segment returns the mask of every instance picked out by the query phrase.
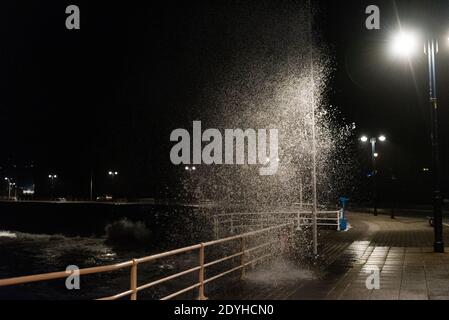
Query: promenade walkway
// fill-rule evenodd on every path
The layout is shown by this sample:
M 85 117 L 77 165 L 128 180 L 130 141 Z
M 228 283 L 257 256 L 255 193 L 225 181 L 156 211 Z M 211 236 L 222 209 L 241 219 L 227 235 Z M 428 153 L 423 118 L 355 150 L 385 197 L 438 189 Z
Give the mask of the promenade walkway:
M 424 217 L 398 217 L 393 220 L 388 216 L 376 216 L 359 213 L 349 213 L 348 217 L 352 227 L 348 232 L 321 231 L 320 242 L 320 256 L 314 264 L 305 264 L 307 257 L 282 261 L 275 261 L 264 269 L 249 270 L 245 280 L 229 286 L 219 293 L 208 295 L 212 299 L 283 299 L 303 300 L 308 299 L 358 299 L 373 300 L 377 299 L 400 300 L 421 299 L 419 300 L 436 299 L 449 300 L 449 253 L 441 254 L 432 253 L 433 229 Z M 367 290 L 365 282 L 376 266 L 380 272 L 380 289 Z M 449 230 L 445 229 L 445 243 L 449 246 Z

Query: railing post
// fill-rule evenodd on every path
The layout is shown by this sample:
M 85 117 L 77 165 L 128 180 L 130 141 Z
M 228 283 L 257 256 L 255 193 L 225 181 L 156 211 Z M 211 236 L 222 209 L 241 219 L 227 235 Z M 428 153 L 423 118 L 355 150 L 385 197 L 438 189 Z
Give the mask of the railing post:
M 130 300 L 137 300 L 137 263 L 136 259 L 133 259 L 132 262 L 130 278 L 130 288 L 133 292 L 130 297 Z
M 301 230 L 300 223 L 300 213 L 301 215 L 300 210 L 297 215 L 297 226 L 296 230 L 299 230 L 297 231 Z
M 245 261 L 245 246 L 246 248 L 245 241 L 245 236 L 242 236 L 241 239 L 241 254 L 242 252 L 241 259 L 241 266 L 242 266 L 241 270 L 241 274 L 240 279 L 243 280 L 245 276 L 245 265 L 244 267 Z
M 340 211 L 337 211 L 337 231 L 340 231 Z
M 217 240 L 219 236 L 218 225 L 218 218 L 215 214 L 214 219 L 214 235 L 216 240 Z
M 200 265 L 199 274 L 199 289 L 198 300 L 207 300 L 204 293 L 204 279 L 205 269 L 204 265 L 205 255 L 205 247 L 203 243 L 201 243 L 201 246 L 199 252 L 199 267 Z

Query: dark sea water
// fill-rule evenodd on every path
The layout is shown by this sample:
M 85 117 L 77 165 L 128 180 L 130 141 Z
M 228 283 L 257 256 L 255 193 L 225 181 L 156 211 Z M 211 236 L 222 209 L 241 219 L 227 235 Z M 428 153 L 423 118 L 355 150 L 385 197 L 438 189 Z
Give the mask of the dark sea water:
M 211 239 L 211 228 L 207 210 L 187 206 L 127 205 L 116 206 L 111 204 L 38 204 L 2 203 L 0 207 L 0 278 L 4 278 L 66 270 L 68 265 L 75 265 L 81 268 L 99 266 L 118 263 Z M 66 290 L 65 279 L 8 287 L 0 287 L 0 299 L 94 299 L 128 290 L 129 286 L 129 269 L 118 271 L 81 277 L 81 290 Z M 191 253 L 139 266 L 139 283 L 148 282 L 163 275 L 168 275 L 197 265 L 197 253 Z M 153 299 L 172 292 L 170 285 L 146 291 L 139 297 Z M 178 286 L 195 282 L 195 275 L 185 276 Z
M 72 265 L 83 268 L 114 264 L 214 239 L 211 215 L 215 213 L 221 213 L 222 209 L 208 207 L 173 205 L 125 204 L 121 205 L 86 203 L 0 203 L 0 279 L 27 275 L 61 271 Z M 65 283 L 65 279 L 61 279 L 0 288 L 0 300 L 11 299 L 94 299 L 114 295 L 130 289 L 130 268 L 117 271 L 81 276 L 80 290 L 67 290 Z M 198 252 L 194 251 L 138 265 L 138 286 L 198 266 L 199 262 Z M 138 299 L 158 299 L 198 282 L 198 273 L 194 272 L 177 279 L 138 293 Z M 207 262 L 215 260 L 240 250 L 240 241 L 214 246 L 206 249 Z M 269 270 L 248 275 L 249 280 L 263 283 L 275 274 L 291 275 L 299 273 L 309 275 L 301 269 L 287 267 L 282 263 L 282 268 L 273 273 Z M 207 285 L 206 295 L 231 283 L 239 277 L 238 271 Z M 208 269 L 205 276 L 209 277 L 234 267 L 240 263 L 240 256 Z M 197 289 L 178 297 L 184 299 L 196 299 Z M 278 246 L 264 248 L 268 251 L 260 254 L 279 251 Z M 290 281 L 288 276 L 273 282 Z M 256 245 L 248 242 L 247 246 L 251 247 Z

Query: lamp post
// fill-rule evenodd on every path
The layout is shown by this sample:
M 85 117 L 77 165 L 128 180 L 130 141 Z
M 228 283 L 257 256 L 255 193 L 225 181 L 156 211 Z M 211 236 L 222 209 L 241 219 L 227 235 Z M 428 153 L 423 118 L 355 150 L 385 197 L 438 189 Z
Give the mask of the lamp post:
M 429 88 L 429 100 L 431 111 L 431 134 L 433 177 L 433 204 L 434 226 L 434 234 L 435 238 L 434 243 L 434 251 L 440 253 L 444 252 L 442 217 L 442 198 L 440 188 L 440 165 L 439 148 L 438 125 L 438 108 L 436 92 L 436 70 L 435 57 L 438 50 L 438 42 L 433 39 L 427 41 L 427 46 L 425 52 L 428 58 Z
M 110 175 L 112 182 L 117 175 L 118 177 L 118 172 L 116 171 L 108 171 L 108 172 L 109 177 Z M 114 184 L 112 187 L 112 191 L 116 191 L 113 189 L 115 189 Z M 113 196 L 115 196 L 114 194 Z
M 201 187 L 198 180 L 197 181 L 196 176 L 195 174 L 197 170 L 197 167 L 193 166 L 185 166 L 185 170 L 188 174 L 189 188 L 195 188 L 190 196 L 191 196 L 193 200 L 198 200 L 198 202 L 201 198 Z
M 424 52 L 427 56 L 428 68 L 429 92 L 429 101 L 431 121 L 430 123 L 431 129 L 432 162 L 433 190 L 433 210 L 434 232 L 434 252 L 440 253 L 444 252 L 442 217 L 442 199 L 440 187 L 440 161 L 439 148 L 438 125 L 438 109 L 436 85 L 436 55 L 438 52 L 438 40 L 431 36 L 424 44 Z M 418 42 L 416 38 L 412 33 L 401 31 L 394 40 L 392 49 L 394 54 L 409 57 L 417 47 Z
M 90 177 L 90 198 L 89 196 L 90 201 L 93 201 L 93 171 L 91 168 Z
M 54 188 L 55 180 L 59 177 L 55 174 L 49 174 L 48 177 L 50 179 L 51 195 L 51 199 L 54 199 Z
M 8 185 L 8 200 L 10 200 L 11 196 L 10 198 L 11 190 L 11 182 L 9 178 L 7 177 L 5 177 L 5 181 L 7 181 Z
M 14 188 L 14 201 L 17 201 L 17 185 L 16 183 L 12 183 L 12 185 Z
M 386 136 L 382 135 L 377 138 L 374 137 L 370 139 L 369 140 L 367 136 L 363 136 L 359 139 L 364 143 L 365 143 L 369 141 L 371 145 L 371 157 L 372 165 L 373 191 L 372 189 L 373 194 L 372 198 L 374 215 L 376 216 L 378 215 L 377 204 L 377 170 L 376 159 L 377 159 L 379 155 L 376 151 L 376 145 L 377 141 L 384 142 L 386 141 Z

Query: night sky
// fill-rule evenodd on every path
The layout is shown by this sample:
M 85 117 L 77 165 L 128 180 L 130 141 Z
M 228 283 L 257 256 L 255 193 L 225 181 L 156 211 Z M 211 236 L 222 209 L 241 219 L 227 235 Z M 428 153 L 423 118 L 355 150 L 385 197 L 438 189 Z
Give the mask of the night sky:
M 186 127 L 201 110 L 195 108 L 201 99 L 202 85 L 215 79 L 226 69 L 242 40 L 255 45 L 265 36 L 259 33 L 265 16 L 276 11 L 280 17 L 288 5 L 270 1 L 171 1 L 142 3 L 97 1 L 2 1 L 0 14 L 0 124 L 2 147 L 0 153 L 1 174 L 10 175 L 14 165 L 22 167 L 33 163 L 37 191 L 44 189 L 47 175 L 51 172 L 60 174 L 66 192 L 81 197 L 88 197 L 89 177 L 92 171 L 100 194 L 107 184 L 106 172 L 112 169 L 120 172 L 119 183 L 126 196 L 156 196 L 161 187 L 175 185 L 180 169 L 171 165 L 169 159 L 169 135 L 174 128 Z M 449 95 L 445 88 L 449 81 L 449 1 L 313 1 L 316 9 L 314 27 L 321 45 L 326 47 L 334 69 L 327 89 L 325 103 L 338 108 L 341 123 L 357 123 L 357 135 L 387 135 L 388 143 L 380 147 L 379 171 L 386 181 L 394 174 L 401 182 L 404 194 L 415 196 L 427 192 L 428 174 L 422 173 L 422 168 L 431 166 L 427 72 L 426 55 L 418 53 L 412 62 L 413 72 L 408 63 L 394 61 L 386 54 L 389 36 L 398 28 L 398 17 L 404 27 L 409 26 L 428 34 L 432 32 L 441 39 L 438 60 L 438 96 L 440 103 L 441 148 L 445 190 L 448 182 L 449 144 Z M 381 31 L 368 31 L 365 27 L 365 8 L 373 3 L 381 8 Z M 65 7 L 75 3 L 81 8 L 81 30 L 70 31 L 65 28 Z M 361 168 L 354 168 L 355 174 L 362 176 L 368 169 L 364 162 L 369 154 L 368 146 L 360 146 L 354 141 L 354 156 L 361 159 Z

